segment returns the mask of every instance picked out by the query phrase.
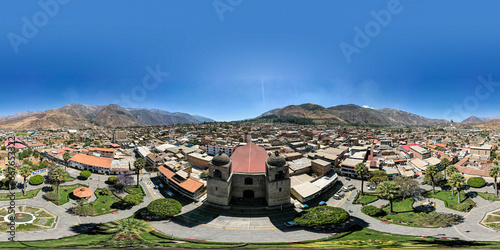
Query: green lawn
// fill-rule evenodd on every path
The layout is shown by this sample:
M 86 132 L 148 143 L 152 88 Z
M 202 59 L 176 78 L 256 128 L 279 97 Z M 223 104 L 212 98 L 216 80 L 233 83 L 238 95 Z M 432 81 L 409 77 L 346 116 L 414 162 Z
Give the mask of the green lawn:
M 459 203 L 458 202 L 458 193 L 455 191 L 453 196 L 451 191 L 440 191 L 435 193 L 437 194 L 433 194 L 432 191 L 428 191 L 424 193 L 423 194 L 424 197 L 432 198 L 436 198 L 442 200 L 448 208 L 459 211 L 461 211 L 456 208 Z M 460 196 L 461 202 L 467 202 L 472 205 L 470 206 L 474 208 L 475 202 L 466 196 L 464 191 L 463 190 L 460 192 Z
M 27 193 L 25 197 L 22 192 L 19 192 L 15 193 L 15 200 L 28 199 L 32 197 L 36 197 L 40 191 L 41 189 L 42 188 L 38 188 L 38 189 L 27 191 Z M 1 193 L 0 196 L 0 201 L 5 201 L 10 200 L 10 194 L 8 193 Z
M 77 188 L 79 187 L 83 187 L 86 185 L 78 184 L 73 184 L 75 185 L 65 186 L 59 186 L 59 194 L 61 198 L 60 199 L 56 201 L 52 201 L 54 204 L 58 205 L 62 205 L 70 201 L 69 195 Z M 57 186 L 53 185 L 52 188 L 55 191 L 53 192 L 57 192 Z
M 479 196 L 486 200 L 493 200 L 500 201 L 500 194 L 499 197 L 495 197 L 495 194 L 493 193 L 489 193 L 477 192 Z
M 145 196 L 146 195 L 142 187 L 143 186 L 135 187 L 137 186 L 133 186 L 129 188 L 126 191 L 127 193 L 132 194 L 137 194 Z
M 97 213 L 92 216 L 95 216 L 109 213 L 115 211 L 119 210 L 118 209 L 114 209 L 110 207 L 115 203 L 120 201 L 119 197 L 118 199 L 114 194 L 111 194 L 111 196 L 107 195 L 101 195 L 100 196 L 99 191 L 103 189 L 98 189 L 94 192 L 97 197 L 97 199 L 96 200 L 90 203 L 94 208 L 96 212 Z
M 406 198 L 408 199 L 400 200 L 395 200 L 392 205 L 393 207 L 393 212 L 397 213 L 402 212 L 413 212 L 413 207 L 414 199 L 412 198 Z M 389 203 L 385 206 L 384 210 L 388 213 L 389 211 Z
M 377 201 L 379 199 L 378 196 L 374 195 L 369 195 L 367 194 L 363 195 L 360 193 L 358 193 L 357 198 L 353 203 L 354 204 L 368 204 Z
M 323 239 L 290 243 L 291 242 L 275 243 L 250 243 L 246 244 L 238 243 L 222 243 L 172 238 L 169 236 L 154 232 L 141 234 L 141 240 L 134 246 L 145 247 L 208 248 L 317 248 L 421 248 L 500 248 L 500 242 L 471 242 L 430 238 L 423 238 L 412 236 L 389 234 L 368 229 L 356 228 L 353 232 L 340 233 L 327 239 Z M 0 242 L 0 248 L 63 248 L 89 247 L 98 248 L 108 244 L 113 241 L 113 235 L 104 235 L 100 234 L 92 235 L 82 234 L 75 236 L 55 240 L 35 241 L 16 241 L 12 242 L 6 241 Z

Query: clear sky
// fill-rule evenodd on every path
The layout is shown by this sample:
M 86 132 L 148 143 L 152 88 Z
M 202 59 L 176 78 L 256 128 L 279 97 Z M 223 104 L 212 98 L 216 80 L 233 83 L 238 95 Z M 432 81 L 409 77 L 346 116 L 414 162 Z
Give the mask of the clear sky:
M 293 104 L 314 103 L 327 107 L 351 103 L 378 108 L 396 108 L 428 117 L 462 120 L 471 115 L 482 116 L 500 115 L 500 1 L 487 0 L 483 1 L 446 0 L 442 1 L 404 0 L 364 1 L 228 0 L 184 1 L 180 0 L 150 1 L 96 1 L 57 0 L 24 1 L 0 0 L 2 15 L 0 27 L 0 77 L 3 99 L 0 105 L 0 116 L 27 110 L 46 110 L 74 103 L 103 105 L 113 103 L 126 107 L 156 108 L 202 115 L 218 120 L 236 120 L 254 117 L 271 109 Z

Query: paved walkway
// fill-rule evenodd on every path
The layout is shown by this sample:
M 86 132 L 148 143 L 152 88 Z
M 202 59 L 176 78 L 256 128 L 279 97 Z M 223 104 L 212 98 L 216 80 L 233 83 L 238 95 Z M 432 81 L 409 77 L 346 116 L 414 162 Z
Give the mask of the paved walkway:
M 189 203 L 184 206 L 181 214 L 169 222 L 162 221 L 152 222 L 156 229 L 166 234 L 177 237 L 229 242 L 280 242 L 299 241 L 327 237 L 332 232 L 309 230 L 299 227 L 284 227 L 283 223 L 292 219 L 298 211 L 290 210 L 281 213 L 264 216 L 241 216 L 217 213 L 203 207 L 199 204 Z M 358 190 L 354 190 L 347 193 L 343 200 L 328 199 L 326 204 L 341 207 L 349 211 L 361 223 L 371 229 L 383 232 L 398 234 L 455 237 L 467 240 L 500 241 L 500 233 L 479 224 L 487 212 L 500 209 L 500 202 L 494 202 L 486 201 L 479 197 L 472 198 L 478 205 L 469 213 L 461 213 L 453 210 L 447 209 L 442 201 L 434 199 L 437 203 L 436 211 L 460 214 L 464 216 L 464 222 L 454 227 L 434 229 L 407 227 L 391 224 L 385 224 L 364 214 L 360 210 L 362 206 L 351 204 Z M 145 201 L 132 209 L 97 217 L 80 217 L 68 213 L 67 209 L 75 205 L 74 200 L 60 207 L 44 200 L 41 192 L 36 198 L 16 201 L 16 205 L 27 205 L 45 208 L 58 217 L 57 228 L 33 232 L 16 232 L 16 240 L 38 240 L 59 238 L 78 234 L 78 225 L 86 223 L 102 223 L 128 217 L 141 208 L 147 206 L 152 200 L 163 197 L 157 190 L 153 189 L 154 185 L 148 177 L 151 175 L 143 175 L 141 184 L 146 192 Z M 106 187 L 107 176 L 92 175 L 92 180 L 83 181 L 77 180 L 72 183 L 84 183 L 88 185 L 94 190 L 98 187 Z M 378 206 L 388 203 L 383 200 L 378 200 L 372 204 Z M 360 181 L 342 181 L 354 184 L 359 190 Z M 76 177 L 78 171 L 68 168 L 72 175 Z M 1 237 L 1 241 L 7 240 L 8 236 L 4 233 Z M 2 201 L 0 206 L 7 206 L 9 201 Z M 28 190 L 33 189 L 39 187 L 29 187 Z M 424 186 L 426 190 L 431 186 Z

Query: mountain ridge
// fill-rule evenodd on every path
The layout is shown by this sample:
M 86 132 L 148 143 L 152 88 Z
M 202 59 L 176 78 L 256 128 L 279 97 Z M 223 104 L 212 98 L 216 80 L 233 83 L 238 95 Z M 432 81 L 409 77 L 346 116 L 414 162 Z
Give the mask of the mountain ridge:
M 23 112 L 11 115 L 12 119 L 0 120 L 0 129 L 30 130 L 33 129 L 53 129 L 86 128 L 90 128 L 98 126 L 107 127 L 155 126 L 160 125 L 189 124 L 215 121 L 209 118 L 197 115 L 198 119 L 186 113 L 174 112 L 175 113 L 157 109 L 153 111 L 148 109 L 135 109 L 125 108 L 115 104 L 101 105 L 103 106 L 72 103 L 59 108 L 31 113 Z

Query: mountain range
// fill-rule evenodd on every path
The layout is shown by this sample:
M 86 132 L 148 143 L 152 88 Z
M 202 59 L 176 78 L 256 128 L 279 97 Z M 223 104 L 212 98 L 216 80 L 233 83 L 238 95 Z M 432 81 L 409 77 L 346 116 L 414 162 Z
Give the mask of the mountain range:
M 480 117 L 472 116 L 462 121 L 461 123 L 466 124 L 483 123 L 498 120 L 500 120 L 500 116 L 488 117 Z
M 103 106 L 74 103 L 63 107 L 45 111 L 31 111 L 23 112 L 13 115 L 0 117 L 0 129 L 26 130 L 35 129 L 53 129 L 86 128 L 93 128 L 98 126 L 107 127 L 120 127 L 160 125 L 189 124 L 207 122 L 215 122 L 212 119 L 201 116 L 177 112 L 173 113 L 167 111 L 155 109 L 140 109 L 124 108 L 115 104 L 105 105 Z
M 396 125 L 417 126 L 423 126 L 434 125 L 448 122 L 443 119 L 431 119 L 404 111 L 389 108 L 379 109 L 367 108 L 352 104 L 342 105 L 338 105 L 326 108 L 319 105 L 307 103 L 308 104 L 296 105 L 292 105 L 267 111 L 255 119 L 262 119 L 269 116 L 280 117 L 292 117 L 309 119 L 316 123 L 322 123 L 326 121 L 342 124 L 369 125 L 392 126 Z

